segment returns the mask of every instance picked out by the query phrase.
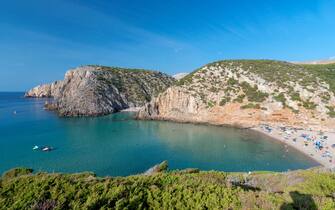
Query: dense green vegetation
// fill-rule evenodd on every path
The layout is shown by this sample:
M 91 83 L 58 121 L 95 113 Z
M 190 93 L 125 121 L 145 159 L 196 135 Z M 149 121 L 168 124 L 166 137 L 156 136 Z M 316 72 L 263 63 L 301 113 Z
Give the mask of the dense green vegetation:
M 253 73 L 260 75 L 268 81 L 276 81 L 280 80 L 280 83 L 284 85 L 284 82 L 294 80 L 299 81 L 304 86 L 311 85 L 315 84 L 315 76 L 320 76 L 321 79 L 326 78 L 330 81 L 334 81 L 335 77 L 334 69 L 335 65 L 331 64 L 327 65 L 302 65 L 294 64 L 287 62 L 271 60 L 224 60 L 211 63 L 206 65 L 207 66 L 219 65 L 223 67 L 241 67 Z M 181 85 L 191 81 L 193 76 L 196 72 L 201 71 L 201 68 L 196 70 L 179 81 L 180 86 Z M 329 79 L 330 75 L 333 79 Z
M 266 93 L 264 93 L 258 90 L 257 86 L 252 87 L 249 83 L 245 82 L 243 82 L 240 84 L 245 94 L 248 99 L 248 101 L 255 102 L 263 102 L 268 96 L 268 94 Z
M 295 171 L 284 173 L 264 172 L 248 174 L 244 173 L 230 173 L 210 171 L 204 172 L 194 169 L 156 173 L 152 175 L 138 175 L 126 177 L 112 177 L 100 178 L 91 173 L 73 174 L 49 174 L 43 173 L 29 174 L 29 170 L 17 170 L 4 174 L 0 182 L 0 209 L 7 209 L 335 209 L 335 174 L 321 169 L 317 169 L 302 171 Z
M 86 65 L 88 66 L 97 68 L 97 70 L 110 71 L 115 73 L 119 73 L 120 71 L 124 73 L 130 72 L 137 73 L 149 73 L 149 74 L 153 72 L 159 73 L 159 71 L 151 70 L 141 69 L 127 68 L 119 67 L 115 67 L 99 65 L 92 64 L 90 65 Z
M 134 103 L 140 102 L 139 105 L 142 105 L 152 99 L 152 97 L 156 96 L 163 91 L 173 84 L 174 84 L 175 80 L 171 77 L 163 73 L 156 71 L 152 71 L 140 69 L 131 69 L 115 67 L 102 66 L 94 65 L 90 65 L 95 67 L 97 71 L 95 72 L 97 80 L 99 81 L 99 85 L 98 90 L 102 89 L 102 93 L 107 87 L 114 86 L 127 97 L 128 100 Z
M 327 64 L 309 65 L 301 65 L 304 69 L 308 70 L 314 77 L 317 77 L 325 81 L 326 81 L 329 86 L 331 91 L 335 93 L 335 63 L 331 64 Z

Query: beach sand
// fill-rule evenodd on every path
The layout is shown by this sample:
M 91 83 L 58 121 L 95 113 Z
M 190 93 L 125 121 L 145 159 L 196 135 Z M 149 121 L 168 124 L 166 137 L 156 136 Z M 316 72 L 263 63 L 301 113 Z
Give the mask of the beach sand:
M 277 126 L 268 126 L 271 130 L 267 129 L 265 125 L 252 128 L 254 130 L 262 133 L 293 147 L 298 150 L 309 156 L 324 166 L 333 170 L 335 170 L 335 148 L 332 148 L 332 145 L 335 144 L 335 132 L 323 132 L 322 134 L 318 131 L 309 130 L 296 128 L 287 128 L 286 131 L 281 128 L 283 127 Z M 322 141 L 323 149 L 317 149 L 315 143 L 317 141 Z M 302 135 L 307 135 L 310 139 L 306 138 L 302 137 Z M 327 136 L 327 139 L 321 140 L 323 136 Z

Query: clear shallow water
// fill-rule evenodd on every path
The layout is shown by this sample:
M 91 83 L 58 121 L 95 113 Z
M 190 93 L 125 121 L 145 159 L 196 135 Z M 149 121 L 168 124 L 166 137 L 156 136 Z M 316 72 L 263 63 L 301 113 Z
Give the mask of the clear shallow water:
M 142 121 L 133 120 L 130 113 L 120 113 L 98 118 L 59 118 L 54 113 L 43 110 L 44 99 L 26 99 L 22 97 L 24 93 L 0 93 L 0 173 L 14 167 L 24 166 L 32 168 L 36 171 L 63 172 L 71 172 L 92 171 L 101 176 L 108 175 L 112 176 L 136 174 L 144 171 L 150 167 L 164 160 L 168 160 L 171 169 L 179 169 L 191 167 L 206 170 L 241 171 L 264 170 L 285 171 L 289 169 L 302 169 L 318 165 L 316 162 L 292 148 L 287 152 L 283 144 L 253 131 L 213 126 L 174 123 L 170 122 Z M 32 150 L 33 145 L 49 145 L 57 149 L 46 153 Z M 14 110 L 18 114 L 13 114 Z

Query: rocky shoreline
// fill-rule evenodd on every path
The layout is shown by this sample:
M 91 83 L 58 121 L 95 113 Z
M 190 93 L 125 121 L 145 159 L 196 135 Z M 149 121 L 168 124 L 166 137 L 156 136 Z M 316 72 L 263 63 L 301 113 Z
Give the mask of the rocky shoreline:
M 56 81 L 50 84 L 45 84 L 39 85 L 33 88 L 25 93 L 24 97 L 39 98 L 52 98 L 57 97 L 60 93 L 63 82 L 61 81 Z

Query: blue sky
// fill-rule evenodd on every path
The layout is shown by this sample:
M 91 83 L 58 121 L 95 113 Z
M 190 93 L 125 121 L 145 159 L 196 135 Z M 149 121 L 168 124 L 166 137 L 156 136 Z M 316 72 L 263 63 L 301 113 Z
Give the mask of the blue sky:
M 12 0 L 1 2 L 0 13 L 0 91 L 12 91 L 25 90 L 35 85 L 61 79 L 67 69 L 86 64 L 96 64 L 126 67 L 133 67 L 158 70 L 171 74 L 182 72 L 189 72 L 205 64 L 216 60 L 241 58 L 260 59 L 272 59 L 296 61 L 333 58 L 335 54 L 335 0 L 234 0 L 208 1 L 198 0 L 187 1 L 181 0 L 101 0 L 97 1 L 81 0 Z

